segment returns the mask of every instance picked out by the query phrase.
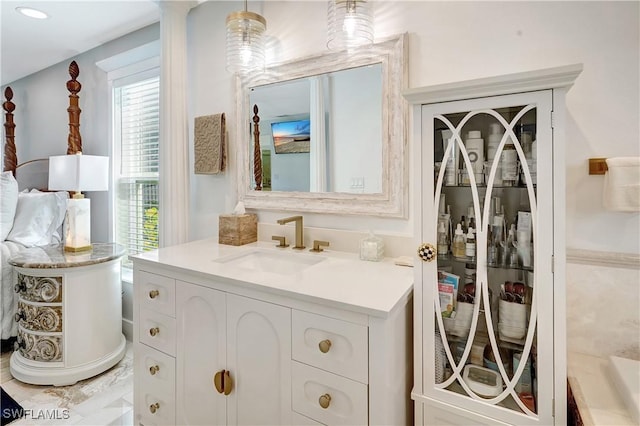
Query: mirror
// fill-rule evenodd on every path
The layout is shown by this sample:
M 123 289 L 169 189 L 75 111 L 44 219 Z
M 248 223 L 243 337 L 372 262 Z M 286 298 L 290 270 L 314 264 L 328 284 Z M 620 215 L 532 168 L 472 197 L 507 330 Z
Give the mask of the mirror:
M 400 217 L 406 217 L 408 192 L 406 162 L 406 106 L 400 91 L 405 87 L 407 74 L 405 61 L 406 35 L 400 35 L 358 50 L 328 53 L 267 68 L 264 74 L 238 79 L 238 168 L 238 198 L 249 208 Z M 255 167 L 254 123 L 259 119 L 259 162 Z M 261 165 L 261 189 L 257 190 L 254 175 Z M 253 115 L 257 105 L 257 118 Z

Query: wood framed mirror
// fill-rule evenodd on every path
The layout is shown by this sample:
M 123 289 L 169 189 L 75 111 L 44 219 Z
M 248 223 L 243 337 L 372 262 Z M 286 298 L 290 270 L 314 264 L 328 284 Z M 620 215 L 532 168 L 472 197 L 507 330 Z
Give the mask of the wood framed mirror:
M 238 198 L 248 208 L 324 213 L 407 217 L 408 198 L 407 130 L 407 105 L 400 93 L 407 85 L 406 33 L 381 41 L 368 48 L 328 53 L 289 62 L 267 68 L 263 74 L 237 79 L 238 143 Z M 256 122 L 258 126 L 258 144 L 254 143 Z M 267 155 L 270 167 L 261 167 Z M 258 122 L 253 108 L 258 110 Z M 266 168 L 270 176 L 263 176 Z

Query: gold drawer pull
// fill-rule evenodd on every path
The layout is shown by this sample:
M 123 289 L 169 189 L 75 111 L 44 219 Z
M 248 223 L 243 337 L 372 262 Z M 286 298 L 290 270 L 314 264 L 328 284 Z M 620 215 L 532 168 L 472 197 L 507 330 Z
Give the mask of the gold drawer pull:
M 154 365 L 149 368 L 149 371 L 151 375 L 155 375 L 158 371 L 159 373 L 159 366 L 155 365 Z
M 332 344 L 330 340 L 329 339 L 325 339 L 319 343 L 319 350 L 323 353 L 327 353 L 330 349 Z
M 155 414 L 156 412 L 160 407 L 159 403 L 156 402 L 156 403 L 150 405 L 149 409 L 152 414 Z
M 158 295 L 159 297 L 159 291 L 157 290 L 152 290 L 149 292 L 149 296 L 151 299 L 155 299 Z
M 331 397 L 329 394 L 325 394 L 319 397 L 319 404 L 323 409 L 327 409 L 329 406 L 331 401 Z
M 160 331 L 158 327 L 154 327 L 149 330 L 149 334 L 153 337 L 155 337 L 159 332 Z

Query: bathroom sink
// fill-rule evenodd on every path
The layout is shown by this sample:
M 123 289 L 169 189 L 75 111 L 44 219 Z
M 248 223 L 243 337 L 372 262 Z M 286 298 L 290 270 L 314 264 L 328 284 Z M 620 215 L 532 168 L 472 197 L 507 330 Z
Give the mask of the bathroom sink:
M 284 275 L 288 275 L 298 273 L 313 265 L 323 261 L 324 257 L 312 255 L 280 251 L 256 250 L 237 255 L 232 255 L 215 260 L 217 262 L 240 268 L 262 272 L 275 273 Z

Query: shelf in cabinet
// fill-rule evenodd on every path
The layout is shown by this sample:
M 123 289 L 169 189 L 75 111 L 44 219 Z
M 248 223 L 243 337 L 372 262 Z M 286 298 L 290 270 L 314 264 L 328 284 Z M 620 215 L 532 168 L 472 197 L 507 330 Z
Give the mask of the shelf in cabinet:
M 473 258 L 461 258 L 455 257 L 451 254 L 447 254 L 446 257 L 438 255 L 437 260 L 440 267 L 442 262 L 452 262 L 464 264 L 469 264 L 477 266 L 477 259 Z M 519 270 L 533 272 L 533 267 L 515 266 L 516 267 L 511 266 L 487 265 L 485 266 L 489 269 L 512 270 Z
M 527 189 L 528 186 L 526 185 L 509 186 L 503 185 L 493 185 L 492 188 L 497 189 Z M 460 184 L 456 185 L 443 185 L 442 187 L 443 189 L 450 188 L 470 188 L 473 186 L 463 184 Z M 478 188 L 486 188 L 489 187 L 485 184 L 476 184 L 477 189 Z M 532 186 L 535 190 L 538 184 L 534 184 Z

